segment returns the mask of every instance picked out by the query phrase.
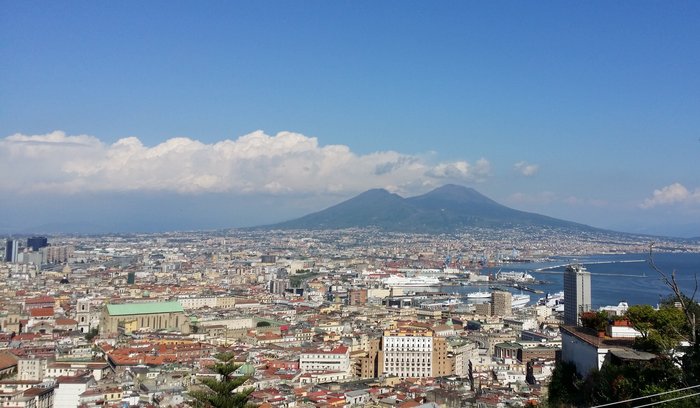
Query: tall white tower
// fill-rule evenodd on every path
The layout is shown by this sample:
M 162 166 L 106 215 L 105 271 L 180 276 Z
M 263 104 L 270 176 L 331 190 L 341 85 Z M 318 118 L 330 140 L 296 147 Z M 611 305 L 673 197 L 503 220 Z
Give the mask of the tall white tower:
M 565 304 L 564 315 L 564 324 L 569 325 L 580 325 L 580 313 L 591 310 L 591 275 L 582 265 L 569 265 L 564 274 L 564 300 Z

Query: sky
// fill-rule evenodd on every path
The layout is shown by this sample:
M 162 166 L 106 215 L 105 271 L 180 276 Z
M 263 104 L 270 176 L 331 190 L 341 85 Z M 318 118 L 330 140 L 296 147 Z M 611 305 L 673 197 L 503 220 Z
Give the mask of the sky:
M 678 236 L 700 236 L 700 23 L 700 3 L 691 1 L 489 2 L 463 1 L 174 1 L 3 1 L 0 10 L 0 233 L 56 231 L 85 232 L 202 229 L 257 225 L 290 219 L 329 206 L 371 188 L 384 188 L 404 196 L 417 195 L 449 182 L 469 186 L 510 207 L 615 230 Z

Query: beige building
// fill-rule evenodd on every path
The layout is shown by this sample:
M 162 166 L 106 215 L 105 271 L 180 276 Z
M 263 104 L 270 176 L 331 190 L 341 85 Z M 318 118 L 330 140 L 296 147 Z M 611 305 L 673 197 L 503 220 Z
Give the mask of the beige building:
M 104 307 L 100 327 L 100 334 L 111 334 L 119 332 L 120 327 L 126 332 L 142 329 L 159 330 L 168 330 L 177 331 L 186 334 L 190 333 L 190 322 L 188 318 L 185 314 L 182 305 L 178 302 L 153 302 L 147 303 L 109 304 Z
M 385 331 L 382 340 L 382 346 L 379 356 L 379 370 L 381 374 L 403 378 L 437 377 L 452 374 L 454 370 L 453 359 L 448 357 L 447 344 L 444 338 L 436 336 L 434 331 L 428 328 L 407 326 Z
M 358 351 L 355 355 L 355 375 L 360 378 L 376 378 L 379 374 L 379 355 L 381 342 L 381 338 L 374 338 L 368 341 L 367 351 Z
M 510 292 L 502 291 L 494 291 L 491 296 L 492 296 L 492 315 L 497 316 L 510 316 L 512 313 L 512 295 Z
M 185 310 L 194 309 L 199 309 L 204 307 L 224 309 L 234 309 L 236 302 L 236 298 L 229 296 L 224 297 L 210 296 L 202 296 L 198 297 L 179 297 L 177 300 Z
M 23 381 L 43 381 L 47 364 L 47 360 L 32 356 L 28 358 L 22 358 L 18 360 L 18 380 Z

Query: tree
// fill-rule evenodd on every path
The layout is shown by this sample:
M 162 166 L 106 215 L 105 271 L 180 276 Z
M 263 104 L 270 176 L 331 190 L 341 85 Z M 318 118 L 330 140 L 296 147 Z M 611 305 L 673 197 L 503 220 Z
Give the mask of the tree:
M 99 329 L 97 328 L 91 328 L 89 332 L 85 334 L 85 336 L 86 340 L 91 341 L 99 334 Z
M 203 390 L 191 391 L 190 394 L 194 400 L 193 406 L 204 408 L 241 408 L 250 406 L 247 399 L 254 388 L 250 388 L 241 392 L 233 392 L 239 387 L 245 383 L 249 377 L 245 376 L 231 376 L 240 366 L 232 362 L 233 357 L 233 353 L 221 353 L 214 356 L 221 361 L 216 363 L 212 370 L 220 375 L 220 380 L 208 378 L 201 379 L 201 383 L 209 390 Z
M 581 315 L 581 326 L 589 328 L 598 331 L 604 331 L 607 327 L 609 321 L 609 317 L 607 313 L 603 311 L 598 312 L 594 312 L 583 312 Z
M 692 294 L 688 296 L 683 293 L 676 279 L 676 272 L 674 269 L 670 274 L 660 269 L 656 264 L 653 257 L 653 242 L 649 248 L 649 261 L 651 268 L 659 274 L 663 282 L 672 290 L 676 300 L 680 305 L 686 320 L 689 334 L 687 339 L 693 346 L 697 344 L 698 329 L 697 320 L 698 316 L 697 303 L 695 299 L 698 289 L 698 284 L 697 273 L 695 276 L 695 287 Z
M 694 292 L 689 296 L 682 292 L 676 280 L 675 271 L 668 273 L 662 270 L 654 263 L 652 250 L 650 246 L 649 265 L 661 276 L 662 280 L 674 294 L 660 302 L 659 311 L 648 305 L 631 306 L 625 316 L 642 335 L 635 340 L 635 348 L 656 353 L 659 357 L 646 361 L 630 361 L 614 364 L 606 362 L 599 371 L 593 372 L 583 379 L 577 376 L 573 367 L 564 363 L 558 364 L 553 372 L 548 403 L 552 406 L 592 406 L 652 395 L 685 387 L 700 384 L 700 346 L 697 341 L 698 331 L 697 318 L 700 314 L 700 307 L 695 299 L 698 287 L 697 276 Z M 675 392 L 638 401 L 634 404 L 645 404 L 679 397 L 693 395 L 694 390 Z M 700 398 L 696 396 L 664 403 L 664 407 L 700 407 Z M 679 344 L 686 340 L 690 345 L 680 360 L 673 360 L 671 352 L 679 349 Z M 596 316 L 590 314 L 590 324 L 595 325 Z M 616 406 L 634 406 L 631 402 Z
M 548 389 L 548 405 L 555 407 L 561 406 L 567 404 L 579 405 L 583 404 L 583 396 L 580 390 L 582 382 L 581 378 L 577 374 L 575 364 L 560 361 L 556 364 Z

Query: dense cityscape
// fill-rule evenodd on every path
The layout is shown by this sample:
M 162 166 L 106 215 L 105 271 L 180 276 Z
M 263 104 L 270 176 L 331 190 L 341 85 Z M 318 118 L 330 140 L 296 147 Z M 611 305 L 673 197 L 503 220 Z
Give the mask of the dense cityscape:
M 625 316 L 627 305 L 611 305 L 602 310 L 609 318 L 596 334 L 581 324 L 591 307 L 590 274 L 581 265 L 567 268 L 561 294 L 545 294 L 537 290 L 537 281 L 527 273 L 506 272 L 510 266 L 546 261 L 556 256 L 610 253 L 642 253 L 649 250 L 649 237 L 605 234 L 582 236 L 526 228 L 503 231 L 480 229 L 457 235 L 417 235 L 364 230 L 317 231 L 241 230 L 95 236 L 9 237 L 5 246 L 0 312 L 1 363 L 0 402 L 4 407 L 196 406 L 196 396 L 207 392 L 206 380 L 224 380 L 216 369 L 223 355 L 235 370 L 228 375 L 240 381 L 232 391 L 247 395 L 247 403 L 263 407 L 341 407 L 532 406 L 546 403 L 549 383 L 557 361 L 572 362 L 581 376 L 600 368 L 606 355 L 634 354 L 631 341 L 640 334 Z M 670 240 L 653 244 L 667 251 L 700 252 L 700 242 Z M 496 266 L 502 273 L 480 273 Z
M 377 1 L 5 0 L 0 2 L 0 347 L 0 408 L 699 408 L 700 399 L 700 1 Z

